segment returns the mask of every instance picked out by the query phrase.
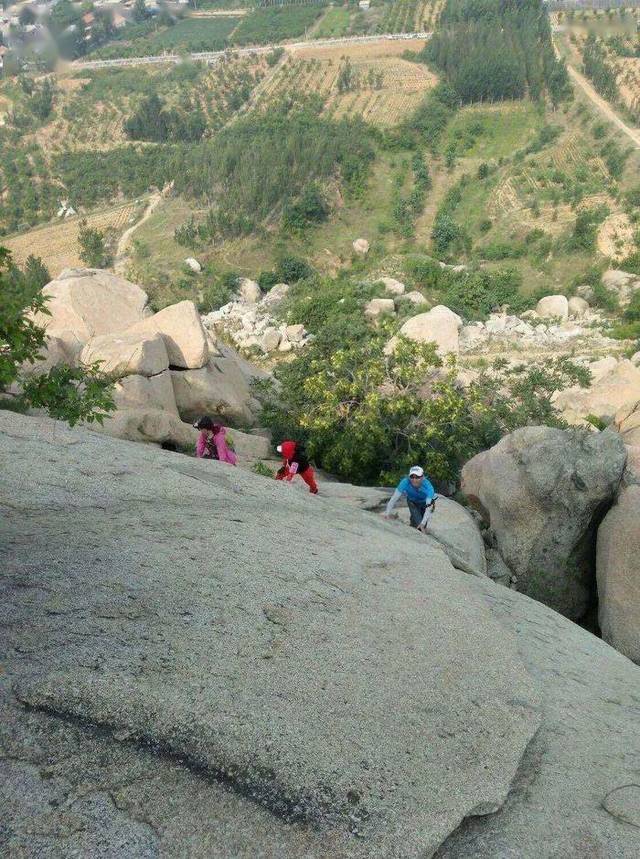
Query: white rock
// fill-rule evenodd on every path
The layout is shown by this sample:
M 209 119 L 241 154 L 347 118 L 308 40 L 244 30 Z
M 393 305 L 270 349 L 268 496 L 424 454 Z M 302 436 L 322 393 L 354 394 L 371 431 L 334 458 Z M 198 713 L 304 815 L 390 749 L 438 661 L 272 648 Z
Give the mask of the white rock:
M 438 353 L 442 355 L 449 353 L 457 354 L 459 349 L 459 330 L 462 326 L 462 319 L 447 307 L 442 305 L 438 305 L 429 311 L 411 318 L 404 323 L 400 330 L 400 334 L 410 339 L 421 343 L 432 342 L 436 344 Z
M 363 238 L 360 238 L 353 241 L 353 248 L 356 253 L 363 256 L 367 254 L 369 250 L 370 246 L 369 241 Z
M 640 350 L 632 355 L 630 359 L 632 364 L 636 366 L 640 366 Z
M 569 315 L 576 318 L 581 318 L 588 314 L 589 310 L 589 303 L 583 298 L 579 296 L 572 296 L 568 301 L 568 307 Z
M 275 284 L 264 296 L 260 301 L 260 305 L 266 307 L 270 308 L 280 303 L 288 293 L 290 289 L 289 285 L 285 283 L 278 284 Z
M 238 280 L 239 298 L 244 304 L 254 304 L 262 299 L 262 292 L 257 282 L 254 281 L 247 278 L 242 278 Z
M 504 332 L 506 328 L 506 317 L 503 315 L 492 314 L 486 322 L 485 325 L 486 330 L 491 334 Z
M 385 286 L 385 291 L 389 294 L 397 296 L 403 295 L 406 289 L 405 285 L 401 282 L 393 278 L 384 276 L 379 279 Z
M 284 353 L 292 351 L 293 347 L 289 340 L 283 338 L 280 343 L 277 350 Z
M 164 309 L 130 328 L 129 333 L 146 333 L 153 332 L 162 334 L 168 352 L 170 365 L 187 369 L 195 369 L 205 365 L 209 357 L 207 335 L 195 305 L 192 301 L 185 300 Z
M 81 351 L 80 362 L 86 365 L 101 361 L 100 371 L 120 377 L 133 374 L 144 376 L 154 376 L 168 369 L 169 359 L 163 337 L 158 333 L 134 332 L 129 331 L 120 334 L 102 335 L 91 339 Z
M 285 330 L 287 340 L 292 343 L 296 342 L 300 342 L 304 339 L 305 335 L 305 330 L 304 325 L 300 324 L 296 324 L 292 325 L 287 325 Z
M 589 363 L 588 368 L 592 376 L 592 384 L 596 383 L 602 378 L 613 371 L 617 367 L 618 359 L 612 356 L 608 356 Z
M 365 305 L 364 312 L 365 316 L 371 320 L 376 320 L 383 315 L 395 315 L 395 304 L 393 299 L 383 298 L 373 298 Z
M 464 351 L 474 349 L 487 341 L 487 334 L 483 328 L 479 328 L 473 325 L 466 325 L 460 330 L 459 337 L 459 348 Z
M 281 334 L 275 327 L 269 327 L 265 329 L 260 342 L 260 345 L 264 352 L 268 353 L 277 349 L 281 340 Z
M 408 301 L 417 306 L 425 305 L 429 303 L 428 302 L 424 295 L 418 291 L 412 291 L 404 294 L 400 298 L 404 301 Z
M 34 316 L 36 324 L 46 329 L 48 335 L 57 337 L 63 341 L 69 354 L 77 354 L 85 343 L 94 336 L 122 332 L 146 316 L 147 295 L 140 287 L 106 271 L 85 269 L 67 269 L 43 288 L 42 294 L 48 298 L 47 308 L 51 316 L 39 313 Z
M 565 295 L 550 295 L 539 300 L 536 307 L 536 311 L 540 317 L 547 318 L 556 317 L 567 320 L 569 313 L 568 301 Z
M 205 413 L 225 419 L 249 421 L 253 419 L 249 405 L 251 394 L 248 382 L 237 362 L 230 358 L 221 357 L 210 360 L 206 366 L 196 370 L 171 371 L 171 375 L 177 408 L 182 418 L 190 421 Z
M 184 260 L 185 264 L 194 272 L 199 274 L 202 270 L 202 265 L 193 257 L 189 257 Z

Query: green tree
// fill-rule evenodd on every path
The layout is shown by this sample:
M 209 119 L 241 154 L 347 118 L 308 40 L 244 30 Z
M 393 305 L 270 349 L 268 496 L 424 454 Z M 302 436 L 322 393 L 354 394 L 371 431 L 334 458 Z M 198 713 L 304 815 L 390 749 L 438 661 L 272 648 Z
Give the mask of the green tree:
M 0 246 L 0 394 L 17 384 L 21 388 L 20 403 L 24 408 L 34 407 L 47 410 L 51 417 L 67 421 L 72 426 L 81 421 L 102 423 L 104 419 L 115 407 L 111 394 L 112 382 L 100 372 L 98 363 L 85 367 L 56 366 L 45 373 L 38 373 L 25 377 L 24 366 L 37 362 L 45 346 L 46 334 L 33 318 L 36 313 L 47 313 L 46 300 L 40 292 L 31 295 L 31 289 L 25 289 L 25 281 L 11 276 L 12 266 L 9 252 Z
M 111 258 L 106 247 L 104 233 L 94 228 L 89 227 L 86 220 L 81 220 L 78 236 L 78 242 L 80 246 L 80 259 L 88 266 L 94 268 L 105 268 L 111 263 Z
M 318 464 L 343 478 L 368 483 L 392 482 L 418 460 L 435 479 L 457 479 L 462 464 L 475 454 L 497 442 L 502 435 L 526 424 L 564 425 L 551 400 L 554 390 L 572 384 L 587 384 L 589 372 L 564 359 L 547 362 L 544 366 L 508 368 L 499 364 L 486 371 L 465 391 L 457 385 L 454 365 L 443 366 L 432 344 L 419 344 L 400 338 L 392 354 L 384 348 L 389 332 L 382 327 L 363 341 L 334 348 L 323 342 L 322 331 L 304 355 L 277 370 L 280 393 L 268 382 L 257 386 L 264 403 L 262 418 L 278 436 L 301 438 Z
M 19 16 L 19 22 L 22 27 L 27 26 L 35 24 L 36 20 L 35 14 L 33 10 L 30 6 L 24 6 L 21 10 Z
M 146 20 L 149 16 L 149 14 L 145 4 L 145 0 L 135 0 L 133 7 L 133 20 L 137 23 L 141 23 Z

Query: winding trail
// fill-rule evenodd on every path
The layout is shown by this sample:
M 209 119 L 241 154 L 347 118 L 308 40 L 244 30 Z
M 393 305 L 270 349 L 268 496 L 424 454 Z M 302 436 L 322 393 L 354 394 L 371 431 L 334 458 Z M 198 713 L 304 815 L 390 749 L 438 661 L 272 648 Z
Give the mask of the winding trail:
M 615 125 L 632 141 L 636 148 L 640 148 L 640 130 L 627 125 L 616 113 L 607 101 L 601 97 L 587 79 L 571 65 L 567 62 L 567 70 L 574 83 L 579 86 L 599 110 L 609 121 Z
M 120 238 L 117 246 L 114 261 L 114 272 L 118 275 L 123 276 L 125 271 L 125 267 L 128 257 L 127 253 L 130 241 L 133 234 L 141 225 L 147 221 L 163 198 L 163 193 L 157 192 L 150 196 L 147 206 L 141 218 L 124 232 Z

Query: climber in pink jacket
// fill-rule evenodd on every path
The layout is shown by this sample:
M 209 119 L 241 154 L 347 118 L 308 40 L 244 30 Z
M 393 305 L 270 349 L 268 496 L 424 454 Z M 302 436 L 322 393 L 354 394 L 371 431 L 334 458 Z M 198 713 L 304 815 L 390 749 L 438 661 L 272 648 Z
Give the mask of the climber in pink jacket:
M 230 449 L 226 442 L 226 428 L 220 424 L 215 424 L 211 418 L 207 416 L 203 416 L 194 423 L 194 427 L 200 431 L 196 445 L 196 456 L 199 458 L 207 458 L 214 459 L 234 465 L 237 463 L 237 457 L 234 451 Z

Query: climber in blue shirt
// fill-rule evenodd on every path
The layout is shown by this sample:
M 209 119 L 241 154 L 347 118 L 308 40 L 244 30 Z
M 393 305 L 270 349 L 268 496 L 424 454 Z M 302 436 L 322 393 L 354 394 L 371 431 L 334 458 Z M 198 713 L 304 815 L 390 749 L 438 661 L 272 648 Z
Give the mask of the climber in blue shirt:
M 398 485 L 389 501 L 383 514 L 385 518 L 389 518 L 396 503 L 405 495 L 410 513 L 410 525 L 424 532 L 434 511 L 436 494 L 432 485 L 425 476 L 423 468 L 417 465 L 410 468 L 408 477 L 403 478 Z

